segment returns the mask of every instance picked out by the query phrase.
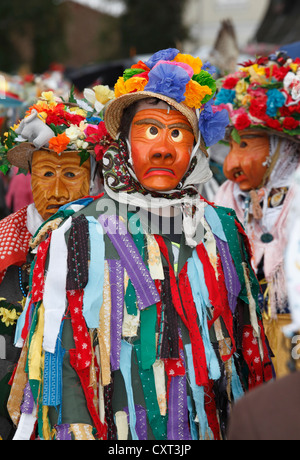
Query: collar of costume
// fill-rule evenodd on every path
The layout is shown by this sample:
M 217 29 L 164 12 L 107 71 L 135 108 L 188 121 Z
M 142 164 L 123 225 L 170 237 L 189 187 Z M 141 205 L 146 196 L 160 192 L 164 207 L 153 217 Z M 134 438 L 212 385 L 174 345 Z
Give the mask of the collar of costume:
M 188 170 L 182 180 L 174 190 L 162 193 L 156 192 L 150 192 L 143 188 L 137 179 L 130 163 L 130 156 L 127 143 L 120 139 L 118 147 L 114 146 L 108 149 L 103 159 L 104 188 L 108 195 L 117 202 L 149 210 L 154 209 L 164 208 L 172 206 L 180 208 L 183 214 L 183 226 L 187 244 L 192 247 L 198 245 L 194 237 L 206 204 L 199 194 L 199 187 L 210 179 L 212 175 L 207 158 L 204 155 L 199 148 L 200 138 L 191 155 L 190 165 Z

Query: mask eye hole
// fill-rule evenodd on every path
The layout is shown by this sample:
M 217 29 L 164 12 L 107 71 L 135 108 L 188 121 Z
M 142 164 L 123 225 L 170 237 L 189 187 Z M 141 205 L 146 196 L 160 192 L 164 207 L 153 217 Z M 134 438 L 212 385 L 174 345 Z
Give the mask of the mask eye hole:
M 69 171 L 65 173 L 64 176 L 68 178 L 74 178 L 75 176 L 75 174 L 73 172 Z
M 248 146 L 247 142 L 243 141 L 241 141 L 240 146 L 239 144 L 240 148 L 246 148 Z
M 51 177 L 55 174 L 54 173 L 50 171 L 46 171 L 48 172 L 44 173 L 44 177 Z
M 146 137 L 149 139 L 155 139 L 157 137 L 158 133 L 158 128 L 156 126 L 152 125 L 153 126 L 148 127 L 146 131 Z
M 183 138 L 183 134 L 182 134 L 181 130 L 177 129 L 173 129 L 171 132 L 171 136 L 173 141 L 177 142 L 181 142 Z

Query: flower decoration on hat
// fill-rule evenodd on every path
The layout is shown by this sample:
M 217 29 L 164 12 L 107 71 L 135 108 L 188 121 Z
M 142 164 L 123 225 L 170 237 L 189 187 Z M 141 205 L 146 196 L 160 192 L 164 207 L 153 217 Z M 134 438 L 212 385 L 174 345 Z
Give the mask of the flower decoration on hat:
M 115 85 L 115 97 L 117 98 L 126 94 L 143 91 L 165 96 L 195 111 L 199 121 L 199 129 L 203 137 L 207 147 L 219 141 L 225 133 L 225 128 L 229 122 L 228 115 L 225 111 L 222 117 L 209 107 L 210 113 L 210 117 L 206 116 L 201 118 L 200 114 L 204 111 L 207 103 L 214 97 L 216 90 L 216 82 L 212 75 L 212 67 L 208 64 L 203 65 L 199 57 L 196 58 L 188 54 L 182 54 L 176 49 L 171 48 L 158 51 L 145 62 L 141 61 L 133 65 L 130 69 L 126 69 Z M 218 119 L 218 123 L 214 122 L 216 116 Z M 217 132 L 215 129 L 216 124 L 218 124 Z
M 232 129 L 232 136 L 237 135 L 237 131 L 248 129 L 263 129 L 277 133 L 282 136 L 291 137 L 295 140 L 300 138 L 300 59 L 291 60 L 283 52 L 266 57 L 262 57 L 255 60 L 245 62 L 238 71 L 223 78 L 221 87 L 215 100 L 215 110 L 227 108 L 230 118 L 230 125 Z
M 8 132 L 4 134 L 0 147 L 0 169 L 4 174 L 10 169 L 11 165 L 7 158 L 7 152 L 17 146 L 26 143 L 31 143 L 34 149 L 47 148 L 60 155 L 65 151 L 75 151 L 80 155 L 82 163 L 89 158 L 90 154 L 94 155 L 96 161 L 101 161 L 105 152 L 112 140 L 105 127 L 101 114 L 106 102 L 115 96 L 107 87 L 101 87 L 100 85 L 92 89 L 88 89 L 86 93 L 90 99 L 76 99 L 72 90 L 69 101 L 67 103 L 50 91 L 42 93 L 41 97 L 27 110 L 24 118 L 17 124 L 9 128 Z M 101 94 L 103 95 L 101 104 L 99 100 Z

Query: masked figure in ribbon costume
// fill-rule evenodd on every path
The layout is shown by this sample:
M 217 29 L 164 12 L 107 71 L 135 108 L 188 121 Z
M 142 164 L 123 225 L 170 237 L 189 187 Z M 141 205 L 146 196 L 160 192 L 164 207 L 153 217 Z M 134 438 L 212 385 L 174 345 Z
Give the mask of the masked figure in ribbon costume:
M 294 194 L 287 220 L 286 231 L 288 236 L 285 250 L 284 263 L 287 291 L 292 321 L 283 328 L 284 333 L 288 338 L 293 338 L 290 359 L 292 372 L 279 379 L 274 380 L 270 385 L 261 386 L 239 401 L 235 406 L 231 414 L 228 432 L 228 439 L 233 440 L 299 440 L 299 433 L 298 416 L 300 407 L 299 396 L 300 373 L 297 364 L 299 357 L 300 306 L 300 168 L 299 166 L 293 178 Z
M 0 266 L 1 272 L 0 295 L 1 299 L 0 310 L 0 349 L 1 353 L 0 366 L 1 403 L 0 436 L 5 439 L 11 435 L 11 424 L 5 406 L 10 388 L 8 384 L 19 355 L 19 349 L 13 346 L 13 337 L 16 321 L 24 306 L 28 293 L 30 266 L 38 243 L 49 230 L 57 227 L 62 219 L 58 216 L 52 221 L 52 216 L 63 206 L 78 199 L 99 192 L 100 180 L 97 170 L 97 163 L 90 138 L 85 132 L 86 128 L 98 130 L 98 125 L 92 126 L 86 121 L 86 112 L 73 104 L 66 104 L 56 99 L 52 93 L 46 93 L 47 101 L 44 97 L 28 110 L 28 116 L 23 119 L 18 127 L 10 128 L 4 141 L 3 147 L 2 166 L 7 169 L 11 165 L 17 166 L 24 172 L 30 170 L 32 175 L 31 181 L 34 203 L 3 219 L 0 224 Z M 42 234 L 37 232 L 46 221 Z M 24 134 L 23 125 L 27 126 Z
M 38 435 L 43 439 L 182 440 L 224 438 L 231 403 L 243 395 L 245 391 L 272 378 L 271 366 L 257 305 L 258 284 L 251 269 L 247 238 L 233 212 L 203 201 L 198 188 L 211 177 L 205 147 L 222 138 L 228 119 L 227 112 L 213 113 L 211 102 L 216 86 L 207 66 L 203 66 L 199 58 L 181 54 L 175 48 L 157 52 L 146 62 L 141 62 L 126 70 L 115 86 L 115 99 L 106 106 L 104 120 L 112 141 L 103 157 L 104 195 L 65 220 L 38 248 L 30 289 L 31 300 L 18 322 L 16 340 L 26 339 L 13 383 L 9 403 L 13 400 L 15 389 L 23 380 L 24 400 L 31 408 L 25 412 L 19 407 L 20 420 L 15 438 L 30 437 L 36 421 Z M 26 359 L 35 356 L 35 362 Z
M 277 378 L 288 372 L 287 364 L 289 360 L 290 348 L 282 333 L 282 327 L 290 322 L 290 316 L 285 281 L 283 261 L 286 242 L 286 220 L 294 192 L 291 185 L 292 175 L 300 161 L 300 127 L 299 123 L 300 103 L 300 95 L 299 60 L 293 61 L 282 55 L 275 55 L 268 58 L 261 58 L 254 62 L 247 63 L 237 72 L 224 78 L 221 89 L 216 99 L 216 108 L 228 107 L 231 120 L 229 132 L 230 151 L 224 162 L 223 171 L 228 180 L 221 186 L 215 198 L 215 203 L 233 208 L 248 234 L 253 253 L 252 263 L 261 286 L 260 307 L 264 317 L 265 331 L 274 355 L 273 361 Z

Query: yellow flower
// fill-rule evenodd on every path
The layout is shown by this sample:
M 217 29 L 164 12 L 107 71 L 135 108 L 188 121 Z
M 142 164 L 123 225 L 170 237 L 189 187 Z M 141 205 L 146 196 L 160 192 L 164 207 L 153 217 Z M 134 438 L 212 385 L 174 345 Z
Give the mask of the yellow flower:
M 148 81 L 146 78 L 134 77 L 130 77 L 125 83 L 126 94 L 127 93 L 128 93 L 136 91 L 143 91 Z
M 251 95 L 247 94 L 245 96 L 241 95 L 237 96 L 237 98 L 239 101 L 241 97 L 241 103 L 246 106 L 246 105 L 250 104 L 250 103 L 252 99 Z
M 8 327 L 14 324 L 20 315 L 15 309 L 9 310 L 4 308 L 0 308 L 0 318 L 2 315 L 1 321 Z
M 244 79 L 240 80 L 239 80 L 237 84 L 235 90 L 236 88 L 236 93 L 240 95 L 243 93 L 245 93 L 249 85 L 248 86 L 248 82 L 247 84 Z
M 105 85 L 98 85 L 94 87 L 93 88 L 93 89 L 95 92 L 96 99 L 102 104 L 104 105 L 109 101 L 113 99 L 114 99 L 115 95 L 114 96 L 114 91 L 110 90 L 109 86 Z
M 55 95 L 54 95 L 53 91 L 43 91 L 41 95 L 41 100 L 48 101 L 46 102 L 50 105 L 54 104 L 56 105 Z
M 200 108 L 202 100 L 203 100 L 206 95 L 210 95 L 212 94 L 212 90 L 206 85 L 203 86 L 199 84 L 195 81 L 194 80 L 190 80 L 186 86 L 186 91 L 184 95 L 185 97 L 185 101 L 184 101 L 186 105 L 192 108 Z
M 299 65 L 300 64 L 295 63 L 291 63 L 290 66 L 290 67 L 294 73 L 296 73 L 298 69 Z
M 78 107 L 70 107 L 70 112 L 72 112 L 78 115 L 80 115 L 84 117 L 86 117 L 88 112 L 83 109 Z
M 194 70 L 194 74 L 196 74 L 200 73 L 202 66 L 202 62 L 200 58 L 198 57 L 196 58 L 188 54 L 184 54 L 178 53 L 176 57 L 175 56 L 174 61 L 178 62 L 182 62 L 189 65 Z
M 116 83 L 114 88 L 115 96 L 116 98 L 122 95 L 127 93 L 125 86 L 125 82 L 123 77 L 119 77 Z

